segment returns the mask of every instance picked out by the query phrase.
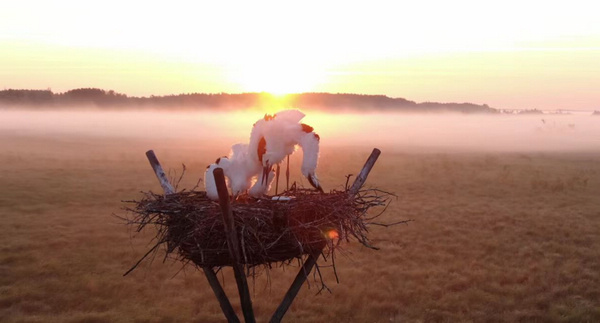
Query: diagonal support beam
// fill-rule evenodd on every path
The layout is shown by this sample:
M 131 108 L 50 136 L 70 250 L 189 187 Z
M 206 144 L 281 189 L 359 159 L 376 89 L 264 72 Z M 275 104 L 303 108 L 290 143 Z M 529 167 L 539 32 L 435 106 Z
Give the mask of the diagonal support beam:
M 286 293 L 281 303 L 276 310 L 271 318 L 269 322 L 272 323 L 279 323 L 291 305 L 293 301 L 297 295 L 301 287 L 304 283 L 315 265 L 319 256 L 319 253 L 314 254 L 310 254 L 299 271 L 292 284 Z
M 374 148 L 358 176 L 356 178 L 353 184 L 348 192 L 351 197 L 357 194 L 366 181 L 369 174 L 374 165 L 378 158 L 381 153 L 380 149 Z
M 202 268 L 209 283 L 216 297 L 219 301 L 219 304 L 226 318 L 229 323 L 241 323 L 235 312 L 213 269 L 204 265 Z
M 166 195 L 175 193 L 175 190 L 171 184 L 168 179 L 153 150 L 148 150 L 146 153 L 147 158 L 156 175 L 165 194 Z
M 308 257 L 299 271 L 295 279 L 285 295 L 281 303 L 271 318 L 269 323 L 279 323 L 291 305 L 294 299 L 297 295 L 301 287 L 316 264 L 320 252 L 318 253 L 312 254 Z M 371 154 L 367 160 L 360 173 L 355 180 L 348 193 L 352 197 L 356 195 L 365 182 L 370 172 L 381 153 L 380 149 L 374 148 Z

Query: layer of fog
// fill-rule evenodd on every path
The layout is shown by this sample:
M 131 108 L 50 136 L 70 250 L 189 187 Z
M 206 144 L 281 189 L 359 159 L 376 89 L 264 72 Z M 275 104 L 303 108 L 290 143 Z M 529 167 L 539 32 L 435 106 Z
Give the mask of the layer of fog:
M 414 115 L 400 114 L 328 114 L 320 112 L 307 112 L 304 122 L 313 126 L 321 137 L 322 145 L 386 147 L 399 151 L 445 151 L 504 151 L 508 152 L 541 151 L 600 151 L 600 117 L 587 115 L 469 115 L 447 114 Z M 247 142 L 253 122 L 263 116 L 265 112 L 178 112 L 144 111 L 69 111 L 0 110 L 0 138 L 14 136 L 91 136 L 112 138 L 116 140 L 127 139 L 163 139 L 177 141 L 190 141 L 199 145 L 209 142 L 223 144 L 225 152 L 232 143 Z

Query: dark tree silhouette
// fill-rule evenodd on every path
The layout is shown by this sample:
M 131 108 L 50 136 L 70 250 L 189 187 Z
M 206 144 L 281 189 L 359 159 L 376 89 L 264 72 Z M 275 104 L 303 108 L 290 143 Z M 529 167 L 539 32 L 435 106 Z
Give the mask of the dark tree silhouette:
M 129 97 L 111 90 L 106 91 L 98 88 L 79 88 L 56 94 L 49 90 L 16 90 L 12 89 L 0 91 L 0 106 L 15 106 L 24 105 L 62 107 L 91 106 L 120 108 L 135 107 L 209 109 L 225 110 L 230 109 L 243 109 L 259 107 L 270 107 L 277 99 L 269 93 L 242 93 L 238 94 L 220 93 L 216 94 L 202 93 L 190 93 L 173 95 L 142 97 Z M 310 108 L 326 110 L 332 112 L 349 110 L 356 111 L 394 111 L 417 112 L 438 112 L 449 111 L 467 113 L 497 113 L 498 111 L 486 105 L 480 105 L 469 103 L 444 103 L 430 102 L 418 103 L 401 98 L 392 98 L 382 95 L 371 95 L 340 93 L 302 93 L 286 95 L 285 99 L 286 105 L 291 108 Z

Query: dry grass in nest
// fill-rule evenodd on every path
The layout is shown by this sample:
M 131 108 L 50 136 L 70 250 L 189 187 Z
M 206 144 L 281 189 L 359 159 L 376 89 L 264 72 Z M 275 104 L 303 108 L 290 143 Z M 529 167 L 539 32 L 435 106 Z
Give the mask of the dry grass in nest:
M 368 247 L 376 249 L 369 244 L 368 234 L 368 225 L 386 209 L 375 215 L 367 214 L 372 207 L 386 207 L 391 194 L 375 189 L 365 189 L 352 196 L 346 191 L 334 191 L 324 194 L 305 189 L 293 189 L 282 194 L 292 198 L 288 201 L 275 201 L 269 198 L 234 201 L 231 206 L 235 223 L 243 265 L 247 268 L 263 265 L 269 268 L 275 263 L 288 263 L 305 255 L 322 253 L 324 257 L 333 256 L 334 251 L 340 244 L 354 239 Z M 138 263 L 160 246 L 165 246 L 167 255 L 175 254 L 177 258 L 186 263 L 190 261 L 201 267 L 219 267 L 232 265 L 234 260 L 230 257 L 221 210 L 218 202 L 208 199 L 204 191 L 183 191 L 165 196 L 149 192 L 144 193 L 144 198 L 139 201 L 126 201 L 134 206 L 125 208 L 133 216 L 127 219 L 128 223 L 136 226 L 138 233 L 148 225 L 154 225 L 157 229 L 156 244 Z

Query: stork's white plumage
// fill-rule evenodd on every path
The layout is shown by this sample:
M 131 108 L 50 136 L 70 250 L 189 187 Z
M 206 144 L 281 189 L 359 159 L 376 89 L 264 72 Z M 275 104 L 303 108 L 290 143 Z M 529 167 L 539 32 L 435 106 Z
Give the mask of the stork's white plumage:
M 228 188 L 230 188 L 233 196 L 238 196 L 247 192 L 254 197 L 260 197 L 266 194 L 270 188 L 271 183 L 275 174 L 269 174 L 269 181 L 264 181 L 256 180 L 253 187 L 252 182 L 253 178 L 257 177 L 262 170 L 260 163 L 251 159 L 248 153 L 248 145 L 244 144 L 237 144 L 232 146 L 229 157 L 222 157 L 217 159 L 215 163 L 208 166 L 205 175 L 205 188 L 208 197 L 214 200 L 218 199 L 217 191 L 214 177 L 213 170 L 218 167 L 222 168 L 227 181 Z
M 302 174 L 308 179 L 310 184 L 322 192 L 322 188 L 315 173 L 317 165 L 319 152 L 319 136 L 313 132 L 313 128 L 305 124 L 298 123 L 305 115 L 298 110 L 285 110 L 279 112 L 272 116 L 266 115 L 254 124 L 251 134 L 248 153 L 251 160 L 259 162 L 263 169 L 261 181 L 265 181 L 273 166 L 282 162 L 285 157 L 291 155 L 295 150 L 295 146 L 298 145 L 302 148 L 304 154 L 302 168 Z
M 208 166 L 205 172 L 204 179 L 204 184 L 207 197 L 213 200 L 218 200 L 218 193 L 213 173 L 214 169 L 218 168 L 220 166 L 216 163 L 213 163 Z
M 275 176 L 272 165 L 279 165 L 284 159 L 295 151 L 296 144 L 303 149 L 303 159 L 301 171 L 312 186 L 322 192 L 324 192 L 315 173 L 318 161 L 319 151 L 319 136 L 315 134 L 312 127 L 299 123 L 305 115 L 298 110 L 283 110 L 272 116 L 267 115 L 255 123 L 251 133 L 249 145 L 243 144 L 237 144 L 232 146 L 229 157 L 218 158 L 215 163 L 208 166 L 205 175 L 205 189 L 209 198 L 217 201 L 218 197 L 213 171 L 217 167 L 221 167 L 227 179 L 227 183 L 234 196 L 238 196 L 247 192 L 254 197 L 261 197 L 267 193 Z M 256 177 L 253 186 L 251 181 Z M 289 172 L 286 173 L 289 181 Z
M 266 182 L 261 181 L 260 178 L 257 178 L 253 186 L 248 190 L 248 194 L 253 197 L 257 198 L 262 197 L 267 194 L 271 187 L 271 185 L 275 177 L 275 171 L 273 170 L 268 174 L 268 178 Z
M 248 150 L 248 145 L 242 144 L 237 144 L 232 146 L 229 158 L 222 158 L 218 164 L 223 168 L 225 176 L 228 178 L 230 187 L 234 196 L 240 195 L 246 192 L 252 184 L 252 177 L 259 173 L 255 170 L 257 167 L 249 163 Z
M 319 144 L 320 138 L 317 134 L 313 132 L 311 127 L 311 132 L 306 132 L 307 128 L 303 130 L 303 134 L 301 134 L 298 143 L 303 151 L 303 160 L 302 164 L 301 169 L 302 174 L 308 179 L 310 184 L 314 187 L 322 191 L 320 183 L 316 174 L 316 170 L 318 162 L 319 150 Z

